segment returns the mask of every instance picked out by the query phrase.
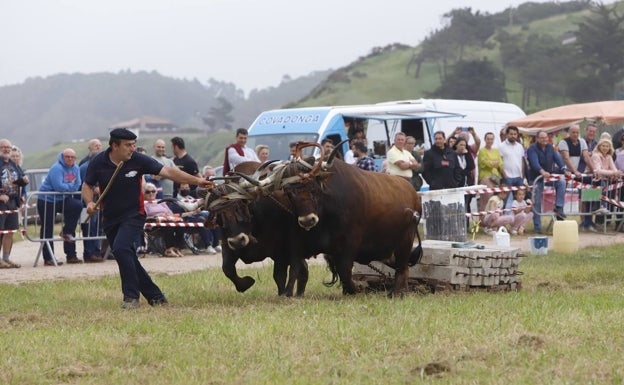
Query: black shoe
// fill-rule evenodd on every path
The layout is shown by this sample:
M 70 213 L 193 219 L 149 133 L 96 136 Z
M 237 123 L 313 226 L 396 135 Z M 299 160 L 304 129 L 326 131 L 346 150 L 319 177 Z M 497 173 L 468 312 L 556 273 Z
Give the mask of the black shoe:
M 70 264 L 82 264 L 83 262 L 83 261 L 79 259 L 75 256 L 67 256 L 66 259 L 67 263 Z
M 165 296 L 164 295 L 159 297 L 158 297 L 148 300 L 149 305 L 154 306 L 162 306 L 168 304 L 168 302 Z
M 63 263 L 62 261 L 57 261 L 57 265 L 55 265 L 53 261 L 52 260 L 46 261 L 48 260 L 44 261 L 44 266 L 60 266 L 64 264 Z
M 96 263 L 103 262 L 106 260 L 103 258 L 99 256 L 95 255 L 94 256 L 88 257 L 83 257 L 85 263 Z
M 121 304 L 122 309 L 135 309 L 140 307 L 140 302 L 138 298 L 124 298 L 122 305 Z
M 563 209 L 563 208 L 556 207 L 553 211 L 556 215 L 556 219 L 559 221 L 562 221 L 566 219 L 568 217 L 564 214 Z

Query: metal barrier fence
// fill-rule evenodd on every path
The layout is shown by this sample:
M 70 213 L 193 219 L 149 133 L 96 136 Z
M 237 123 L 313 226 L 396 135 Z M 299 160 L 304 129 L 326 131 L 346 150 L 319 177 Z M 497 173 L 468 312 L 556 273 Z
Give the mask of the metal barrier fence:
M 65 215 L 68 211 L 75 210 L 75 202 L 69 204 L 68 198 L 74 198 L 82 203 L 80 193 L 43 192 L 38 191 L 28 193 L 22 220 L 22 234 L 28 241 L 41 243 L 35 259 L 34 264 L 35 268 L 45 249 L 50 255 L 53 262 L 56 266 L 58 262 L 52 246 L 53 242 L 63 242 L 64 240 L 54 228 L 65 228 L 67 217 L 75 221 L 76 215 Z M 85 241 L 101 241 L 106 239 L 102 230 L 99 213 L 93 216 L 88 223 L 82 223 L 87 219 L 86 208 L 82 209 L 75 224 L 70 224 L 74 231 L 74 242 Z M 189 228 L 204 227 L 204 223 L 178 222 L 147 222 L 143 228 L 147 231 L 160 227 L 180 227 Z M 181 205 L 196 203 L 193 198 L 180 201 Z M 54 200 L 43 206 L 39 201 L 46 198 Z M 47 226 L 49 236 L 45 236 Z M 20 230 L 10 231 L 15 233 Z
M 26 210 L 23 216 L 23 234 L 30 242 L 39 242 L 40 246 L 35 258 L 34 265 L 36 267 L 45 247 L 55 265 L 59 263 L 52 246 L 52 242 L 64 242 L 58 231 L 53 231 L 60 224 L 61 229 L 67 225 L 66 219 L 76 222 L 68 225 L 74 229 L 74 243 L 81 241 L 100 241 L 106 239 L 100 227 L 99 215 L 95 215 L 88 223 L 82 224 L 86 218 L 86 209 L 82 208 L 80 193 L 45 192 L 36 191 L 27 193 Z M 47 204 L 41 204 L 47 198 L 52 201 Z M 78 203 L 82 209 L 75 213 Z M 46 232 L 51 236 L 46 236 Z
M 561 175 L 553 175 L 545 180 L 541 176 L 536 179 L 532 187 L 533 196 L 539 196 L 539 186 L 544 183 L 543 193 L 540 200 L 535 202 L 540 204 L 534 206 L 534 214 L 540 216 L 550 216 L 551 218 L 548 229 L 552 226 L 557 215 L 555 211 L 557 196 L 557 188 L 563 196 L 563 211 L 566 216 L 580 216 L 583 223 L 596 224 L 607 234 L 609 224 L 615 223 L 614 230 L 621 231 L 624 213 L 624 186 L 622 178 L 594 179 L 592 175 L 586 174 L 579 178 L 568 179 Z
M 555 211 L 558 189 L 562 197 L 562 205 L 563 213 L 567 216 L 581 216 L 581 225 L 585 223 L 594 225 L 593 218 L 606 234 L 610 224 L 615 223 L 614 230 L 619 232 L 624 224 L 624 188 L 623 178 L 611 179 L 593 179 L 593 175 L 586 175 L 576 178 L 568 179 L 561 175 L 553 175 L 544 181 L 542 176 L 536 178 L 533 185 L 528 187 L 510 187 L 478 188 L 467 190 L 465 194 L 490 194 L 504 191 L 513 192 L 519 190 L 528 190 L 532 193 L 533 213 L 538 218 L 547 217 L 551 219 L 546 228 L 549 232 L 557 216 Z M 477 221 L 478 229 L 478 218 L 493 213 L 509 213 L 511 208 L 498 210 L 467 213 L 466 216 Z

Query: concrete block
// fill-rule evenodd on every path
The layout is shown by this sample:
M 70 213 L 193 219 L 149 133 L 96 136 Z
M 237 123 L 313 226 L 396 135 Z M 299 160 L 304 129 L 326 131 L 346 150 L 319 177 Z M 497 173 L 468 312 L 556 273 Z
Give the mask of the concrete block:
M 468 268 L 456 266 L 447 266 L 425 265 L 419 264 L 410 268 L 410 277 L 440 281 L 455 285 L 465 285 L 468 283 L 470 270 Z

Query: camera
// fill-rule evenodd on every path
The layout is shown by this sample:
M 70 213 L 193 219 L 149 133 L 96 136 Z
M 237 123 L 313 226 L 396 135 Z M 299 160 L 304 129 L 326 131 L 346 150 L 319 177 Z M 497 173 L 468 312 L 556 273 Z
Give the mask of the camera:
M 466 127 L 468 126 L 465 127 L 461 127 L 461 130 L 465 132 L 468 132 L 470 129 L 470 127 Z

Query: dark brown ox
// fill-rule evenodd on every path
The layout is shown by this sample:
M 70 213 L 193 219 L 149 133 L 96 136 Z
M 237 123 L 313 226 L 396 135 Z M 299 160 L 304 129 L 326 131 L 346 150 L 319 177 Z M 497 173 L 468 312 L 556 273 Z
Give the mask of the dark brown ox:
M 283 188 L 294 206 L 299 225 L 307 230 L 317 243 L 318 251 L 331 255 L 328 259 L 330 269 L 339 276 L 344 294 L 353 294 L 357 291 L 352 278 L 353 262 L 367 264 L 374 260 L 384 261 L 395 268 L 395 285 L 392 294 L 400 294 L 407 289 L 409 263 L 421 211 L 420 197 L 408 181 L 400 177 L 366 171 L 357 168 L 331 156 L 326 170 L 318 172 L 318 162 L 313 169 L 293 161 L 281 177 L 288 182 L 282 183 Z
M 222 271 L 235 285 L 237 291 L 244 292 L 256 282 L 251 276 L 239 277 L 235 265 L 238 260 L 248 263 L 259 262 L 270 256 L 274 261 L 273 277 L 278 289 L 278 295 L 292 296 L 295 283 L 297 287 L 296 295 L 304 295 L 308 277 L 307 264 L 298 251 L 294 260 L 289 245 L 292 239 L 290 235 L 297 226 L 294 214 L 284 205 L 290 205 L 289 201 L 278 193 L 267 197 L 247 185 L 232 182 L 220 185 L 212 189 L 206 199 L 205 205 L 221 228 L 224 244 L 222 255 Z M 256 162 L 244 162 L 236 167 L 234 171 L 250 175 L 261 165 Z M 296 276 L 288 275 L 288 270 L 293 260 L 296 265 Z

